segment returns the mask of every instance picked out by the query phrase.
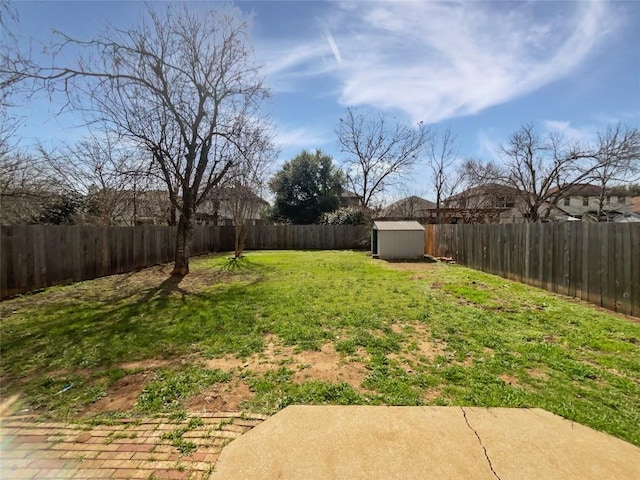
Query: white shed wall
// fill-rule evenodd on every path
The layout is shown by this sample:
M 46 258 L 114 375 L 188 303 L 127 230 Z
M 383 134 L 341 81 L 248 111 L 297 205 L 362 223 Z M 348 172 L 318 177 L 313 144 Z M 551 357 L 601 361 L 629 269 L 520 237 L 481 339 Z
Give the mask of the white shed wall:
M 380 259 L 408 259 L 423 258 L 425 245 L 425 231 L 398 231 L 378 230 L 378 254 Z

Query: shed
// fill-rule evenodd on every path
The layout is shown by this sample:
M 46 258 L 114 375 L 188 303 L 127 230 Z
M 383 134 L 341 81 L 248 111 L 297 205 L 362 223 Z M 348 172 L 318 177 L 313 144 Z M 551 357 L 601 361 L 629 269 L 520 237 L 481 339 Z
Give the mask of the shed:
M 425 228 L 416 221 L 374 221 L 372 232 L 372 255 L 384 259 L 416 259 L 424 257 L 425 241 Z

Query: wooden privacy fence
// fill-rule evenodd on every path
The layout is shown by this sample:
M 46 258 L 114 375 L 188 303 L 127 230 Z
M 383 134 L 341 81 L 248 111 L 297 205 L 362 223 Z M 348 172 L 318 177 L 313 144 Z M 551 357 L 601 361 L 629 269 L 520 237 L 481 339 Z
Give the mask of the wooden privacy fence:
M 32 226 L 0 226 L 0 299 L 45 287 L 75 282 L 113 274 L 123 273 L 173 260 L 176 242 L 176 227 L 162 226 L 116 227 L 55 226 L 36 225 Z M 368 230 L 361 226 L 317 225 L 300 225 L 267 226 L 261 225 L 248 227 L 246 249 L 355 249 L 367 247 Z M 229 251 L 234 249 L 234 227 L 200 226 L 195 228 L 192 249 L 193 256 L 219 251 Z
M 602 307 L 640 318 L 640 224 L 590 223 L 575 222 L 556 224 L 528 224 L 426 225 L 426 253 L 430 255 L 452 257 L 456 262 L 473 268 L 562 294 L 579 298 Z

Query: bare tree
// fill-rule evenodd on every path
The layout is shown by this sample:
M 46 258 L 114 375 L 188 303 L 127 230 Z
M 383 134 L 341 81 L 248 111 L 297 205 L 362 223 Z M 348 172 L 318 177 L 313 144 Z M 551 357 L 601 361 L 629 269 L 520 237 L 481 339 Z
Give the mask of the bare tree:
M 244 252 L 247 233 L 247 224 L 257 217 L 267 205 L 260 196 L 265 187 L 268 169 L 274 160 L 274 152 L 272 138 L 263 134 L 267 129 L 258 128 L 253 136 L 245 139 L 245 161 L 236 161 L 229 172 L 228 179 L 221 190 L 220 201 L 224 200 L 231 214 L 234 228 L 234 259 L 240 258 Z
M 4 0 L 0 0 L 0 157 L 7 155 L 11 150 L 15 149 L 17 144 L 16 137 L 19 121 L 11 112 L 14 96 L 25 88 L 24 81 L 31 64 L 29 53 L 24 51 L 19 48 L 18 36 L 15 32 L 18 28 L 19 21 L 18 14 L 11 2 Z
M 458 159 L 459 153 L 456 143 L 456 135 L 452 132 L 449 126 L 445 131 L 437 132 L 430 136 L 427 142 L 425 152 L 428 166 L 431 172 L 431 177 L 432 183 L 436 196 L 436 212 L 437 222 L 441 223 L 441 207 L 442 201 L 454 192 L 463 179 L 461 175 L 454 169 L 454 165 Z
M 20 50 L 18 38 L 19 20 L 17 11 L 10 1 L 0 0 L 0 224 L 23 224 L 32 223 L 38 219 L 47 205 L 54 201 L 59 192 L 56 184 L 52 181 L 45 164 L 19 147 L 19 142 L 17 137 L 19 120 L 11 111 L 14 95 L 26 87 L 22 84 L 31 65 L 28 53 Z
M 4 152 L 0 157 L 0 220 L 2 224 L 23 224 L 32 223 L 37 220 L 46 206 L 59 193 L 58 186 L 51 178 L 45 164 L 34 157 L 14 148 L 9 152 Z
M 264 178 L 256 171 L 252 169 L 242 175 L 238 176 L 232 181 L 231 186 L 228 190 L 229 194 L 228 199 L 232 213 L 234 228 L 234 258 L 240 258 L 244 251 L 246 243 L 247 231 L 246 227 L 251 220 L 256 218 L 265 207 L 260 198 L 259 195 L 264 187 Z
M 348 155 L 342 162 L 346 175 L 347 187 L 357 195 L 363 208 L 371 207 L 372 201 L 400 176 L 409 172 L 422 152 L 430 136 L 430 132 L 422 122 L 413 127 L 392 122 L 382 113 L 376 114 L 347 108 L 345 115 L 340 121 L 337 133 L 340 150 Z
M 149 182 L 150 173 L 145 170 L 139 149 L 127 148 L 106 132 L 101 137 L 94 134 L 74 144 L 63 143 L 59 148 L 51 149 L 39 146 L 40 153 L 59 188 L 67 194 L 85 198 L 85 217 L 83 223 L 96 224 L 107 226 L 123 223 L 136 225 L 138 194 L 146 189 Z
M 4 109 L 11 105 L 11 96 L 20 85 L 21 82 L 25 79 L 25 75 L 31 65 L 30 59 L 26 52 L 22 51 L 18 48 L 18 38 L 14 30 L 18 28 L 19 19 L 17 11 L 9 1 L 1 0 L 0 3 L 0 107 Z
M 255 119 L 267 92 L 258 76 L 258 68 L 252 63 L 246 36 L 247 24 L 222 11 L 190 12 L 185 5 L 170 5 L 158 13 L 149 6 L 147 19 L 126 31 L 110 28 L 98 38 L 82 41 L 63 35 L 60 49 L 78 48 L 87 52 L 73 67 L 65 66 L 39 69 L 30 76 L 43 81 L 48 88 L 61 88 L 67 93 L 72 108 L 87 108 L 86 100 L 90 101 L 90 117 L 106 123 L 115 133 L 150 152 L 168 189 L 171 202 L 179 213 L 176 254 L 173 275 L 186 275 L 189 271 L 189 261 L 196 209 L 211 190 L 222 182 L 235 164 L 247 158 L 243 140 L 247 131 L 255 132 Z M 215 153 L 225 151 L 223 145 L 236 152 L 219 157 Z
M 640 179 L 640 129 L 626 127 L 619 123 L 615 126 L 609 126 L 605 131 L 598 134 L 598 143 L 595 149 L 595 166 L 591 172 L 589 180 L 596 183 L 600 189 L 598 201 L 598 219 L 604 218 L 605 200 L 612 186 L 619 186 L 636 182 Z
M 563 195 L 575 185 L 589 177 L 593 167 L 584 167 L 585 161 L 593 158 L 593 152 L 575 143 L 569 145 L 559 133 L 548 132 L 543 136 L 539 136 L 531 123 L 523 126 L 509 137 L 506 143 L 500 146 L 499 153 L 502 158 L 502 164 L 486 163 L 477 160 L 467 161 L 465 165 L 469 179 L 476 185 L 489 184 L 496 192 L 502 187 L 515 197 L 515 205 L 521 212 L 525 220 L 533 223 L 548 220 L 554 206 Z

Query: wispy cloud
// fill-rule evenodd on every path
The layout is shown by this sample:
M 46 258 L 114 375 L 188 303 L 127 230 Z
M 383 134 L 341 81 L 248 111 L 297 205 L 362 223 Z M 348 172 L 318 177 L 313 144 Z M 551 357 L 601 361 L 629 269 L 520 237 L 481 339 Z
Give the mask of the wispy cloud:
M 329 134 L 316 129 L 304 127 L 292 128 L 283 127 L 278 129 L 275 139 L 275 143 L 280 149 L 287 150 L 299 148 L 320 148 L 328 142 L 332 140 L 332 138 Z
M 337 62 L 340 63 L 342 62 L 342 58 L 338 47 L 330 31 L 329 30 L 325 30 L 325 37 L 332 51 Z
M 598 131 L 603 128 L 603 126 L 594 124 L 581 126 L 572 126 L 570 121 L 552 120 L 547 120 L 543 122 L 543 126 L 546 131 L 554 133 L 560 133 L 568 142 L 575 142 L 585 145 L 596 141 L 598 137 Z
M 477 132 L 476 138 L 478 147 L 477 156 L 480 158 L 487 159 L 498 163 L 501 161 L 499 153 L 500 143 L 503 140 L 498 140 L 488 131 L 481 130 Z
M 324 59 L 332 54 L 326 42 L 318 41 L 316 42 L 303 43 L 292 47 L 287 44 L 271 44 L 265 49 L 256 53 L 263 63 L 262 72 L 267 77 L 272 88 L 278 91 L 293 91 L 298 89 L 300 81 L 310 77 L 327 73 L 330 67 Z
M 615 12 L 608 3 L 595 1 L 558 3 L 430 2 L 347 2 L 338 5 L 332 17 L 323 19 L 326 29 L 316 39 L 294 49 L 276 61 L 270 69 L 276 76 L 319 74 L 332 76 L 339 84 L 339 100 L 346 105 L 367 105 L 404 111 L 415 121 L 437 122 L 452 117 L 473 114 L 523 95 L 563 78 L 580 67 L 616 24 Z
M 409 3 L 375 4 L 363 18 L 359 28 L 365 43 L 355 47 L 370 53 L 357 56 L 350 62 L 345 51 L 344 87 L 341 99 L 345 104 L 372 104 L 385 108 L 401 108 L 415 120 L 435 122 L 448 118 L 475 113 L 527 93 L 561 78 L 579 66 L 608 28 L 607 9 L 605 3 L 569 4 L 575 10 L 564 12 L 560 15 L 536 18 L 532 5 L 511 4 L 475 3 Z

